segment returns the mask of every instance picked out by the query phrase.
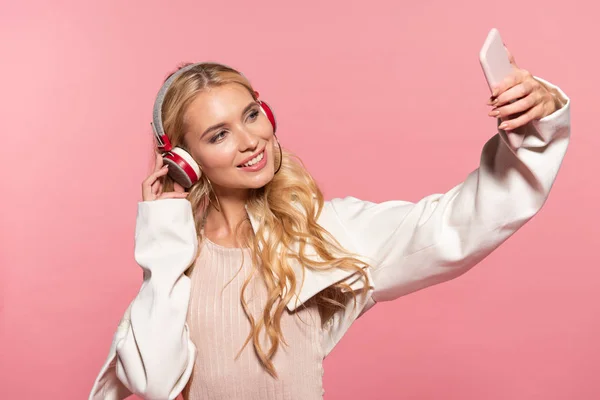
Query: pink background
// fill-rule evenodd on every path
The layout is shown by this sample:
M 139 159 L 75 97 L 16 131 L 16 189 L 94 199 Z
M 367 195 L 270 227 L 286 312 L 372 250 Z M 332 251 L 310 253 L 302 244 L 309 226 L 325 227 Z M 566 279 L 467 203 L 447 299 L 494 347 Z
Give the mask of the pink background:
M 124 309 L 139 288 L 142 273 L 133 260 L 133 230 L 140 185 L 151 163 L 152 138 L 149 125 L 152 103 L 162 79 L 181 61 L 216 60 L 241 69 L 276 110 L 282 143 L 299 154 L 322 186 L 327 198 L 350 195 L 369 200 L 405 199 L 414 201 L 427 194 L 448 190 L 478 165 L 480 147 L 494 133 L 495 121 L 487 116 L 487 88 L 476 56 L 490 27 L 498 27 L 520 66 L 560 86 L 572 97 L 573 142 L 549 201 L 538 216 L 474 270 L 459 279 L 377 307 L 358 321 L 325 363 L 325 399 L 337 399 L 600 399 L 600 303 L 596 292 L 600 276 L 598 158 L 598 57 L 597 42 L 587 35 L 597 27 L 598 6 L 588 1 L 370 1 L 238 2 L 78 1 L 3 1 L 0 8 L 0 74 L 4 86 L 0 106 L 3 128 L 0 219 L 1 275 L 0 399 L 85 399 L 107 353 L 114 329 Z

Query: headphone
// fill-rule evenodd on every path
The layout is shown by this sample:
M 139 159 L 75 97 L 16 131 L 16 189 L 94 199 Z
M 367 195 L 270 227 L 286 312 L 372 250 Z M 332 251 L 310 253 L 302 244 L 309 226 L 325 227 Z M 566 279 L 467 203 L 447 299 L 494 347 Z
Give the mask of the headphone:
M 188 152 L 180 147 L 173 147 L 164 131 L 162 120 L 162 108 L 165 95 L 173 82 L 183 73 L 203 63 L 195 63 L 182 68 L 177 71 L 168 78 L 164 83 L 158 93 L 154 105 L 152 126 L 158 149 L 161 153 L 163 161 L 163 165 L 168 165 L 168 175 L 176 182 L 185 188 L 189 188 L 200 179 L 202 172 L 198 164 Z M 261 110 L 268 118 L 273 128 L 275 134 L 277 126 L 274 113 L 267 103 L 263 101 L 257 100 Z M 255 95 L 258 100 L 259 93 L 255 91 Z

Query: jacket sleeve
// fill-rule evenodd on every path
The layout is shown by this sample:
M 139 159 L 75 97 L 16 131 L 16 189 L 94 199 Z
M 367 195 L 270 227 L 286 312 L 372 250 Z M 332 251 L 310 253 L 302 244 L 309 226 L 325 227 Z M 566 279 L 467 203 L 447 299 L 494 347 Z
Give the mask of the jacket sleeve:
M 502 129 L 483 146 L 479 168 L 469 174 L 465 181 L 444 194 L 430 195 L 415 203 L 400 201 L 389 201 L 377 204 L 350 197 L 332 200 L 332 204 L 342 225 L 353 240 L 355 248 L 370 262 L 374 289 L 373 297 L 374 301 L 388 301 L 418 290 L 459 276 L 483 259 L 535 215 L 545 203 L 567 149 L 570 133 L 570 101 L 560 89 L 543 80 L 537 79 L 563 97 L 564 105 L 552 114 L 516 130 L 511 135 L 518 134 L 521 140 L 510 140 Z
M 175 399 L 183 389 L 190 377 L 196 354 L 196 349 L 190 338 L 186 321 L 190 291 L 190 280 L 184 273 L 195 258 L 198 245 L 191 205 L 186 199 L 166 199 L 139 203 L 135 237 L 135 259 L 142 268 L 144 279 L 139 292 L 126 311 L 114 335 L 108 358 L 103 366 L 90 394 L 89 400 L 116 400 L 125 398 L 133 393 L 149 400 Z

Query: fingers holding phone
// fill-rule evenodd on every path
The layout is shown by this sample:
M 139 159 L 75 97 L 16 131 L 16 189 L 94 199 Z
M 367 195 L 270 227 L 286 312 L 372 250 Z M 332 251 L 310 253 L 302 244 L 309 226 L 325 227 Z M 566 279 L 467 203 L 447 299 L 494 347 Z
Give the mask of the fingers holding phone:
M 492 28 L 480 52 L 480 62 L 492 94 L 488 104 L 493 107 L 488 116 L 500 119 L 499 129 L 505 130 L 514 130 L 534 120 L 538 120 L 557 110 L 553 94 L 527 70 L 519 68 L 513 56 L 500 37 L 498 30 Z
M 499 118 L 503 121 L 498 128 L 505 130 L 513 130 L 526 124 L 534 120 L 538 120 L 553 113 L 557 108 L 552 93 L 528 71 L 520 68 L 516 67 L 514 71 L 501 82 L 499 84 L 492 86 L 494 97 L 490 104 L 493 107 L 488 116 Z

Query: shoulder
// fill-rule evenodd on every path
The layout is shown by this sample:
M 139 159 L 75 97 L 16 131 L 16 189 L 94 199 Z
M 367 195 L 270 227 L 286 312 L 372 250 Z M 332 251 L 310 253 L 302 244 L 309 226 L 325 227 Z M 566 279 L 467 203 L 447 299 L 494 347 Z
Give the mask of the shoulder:
M 375 204 L 369 201 L 362 200 L 352 196 L 347 196 L 342 198 L 335 198 L 325 201 L 318 220 L 319 225 L 329 232 L 338 242 L 348 250 L 353 251 L 357 251 L 357 244 L 355 238 L 355 227 L 349 221 L 353 220 L 353 216 L 361 214 Z
M 325 202 L 325 205 L 330 207 L 331 212 L 341 213 L 345 213 L 349 211 L 356 210 L 367 206 L 374 205 L 375 203 L 357 198 L 353 196 L 347 196 L 342 198 L 334 198 Z
M 359 220 L 369 221 L 373 218 L 377 219 L 384 218 L 388 218 L 393 215 L 402 214 L 403 211 L 408 211 L 414 204 L 408 201 L 398 200 L 387 201 L 378 203 L 373 201 L 363 200 L 352 196 L 348 196 L 343 198 L 335 198 L 325 202 L 324 209 L 328 209 L 328 212 L 336 215 L 340 222 L 345 223 L 357 222 Z

